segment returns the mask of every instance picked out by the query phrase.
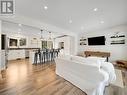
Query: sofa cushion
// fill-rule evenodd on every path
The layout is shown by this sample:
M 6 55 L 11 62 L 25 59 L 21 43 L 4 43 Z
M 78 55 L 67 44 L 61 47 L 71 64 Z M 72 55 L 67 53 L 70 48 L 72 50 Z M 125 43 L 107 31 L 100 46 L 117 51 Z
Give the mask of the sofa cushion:
M 99 67 L 101 66 L 101 61 L 98 59 L 94 60 L 96 59 L 82 57 L 76 56 L 71 56 L 71 59 L 74 61 L 79 62 L 83 64 L 87 64 L 92 65 Z
M 62 59 L 64 59 L 71 60 L 71 56 L 69 55 L 61 54 L 60 53 L 58 57 Z
M 97 61 L 95 60 L 99 60 L 101 63 L 106 62 L 106 58 L 99 57 L 95 57 L 91 56 L 86 58 L 88 59 Z

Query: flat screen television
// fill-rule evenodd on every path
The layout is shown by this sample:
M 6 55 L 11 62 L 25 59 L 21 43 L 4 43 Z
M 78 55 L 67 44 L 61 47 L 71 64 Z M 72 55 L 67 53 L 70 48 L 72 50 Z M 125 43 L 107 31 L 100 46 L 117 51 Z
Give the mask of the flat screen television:
M 88 38 L 88 45 L 105 45 L 105 36 L 100 36 L 96 37 Z

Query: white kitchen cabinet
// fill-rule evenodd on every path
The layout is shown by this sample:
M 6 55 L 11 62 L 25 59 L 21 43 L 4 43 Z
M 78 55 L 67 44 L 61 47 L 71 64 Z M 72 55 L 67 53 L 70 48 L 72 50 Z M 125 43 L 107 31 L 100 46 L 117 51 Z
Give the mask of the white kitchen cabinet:
M 14 49 L 16 50 L 9 50 L 8 55 L 8 60 L 13 60 L 20 59 L 24 59 L 25 57 L 25 50 L 18 50 Z
M 1 68 L 3 71 L 6 67 L 6 59 L 5 56 L 6 58 L 5 54 L 5 50 L 2 50 L 1 53 Z

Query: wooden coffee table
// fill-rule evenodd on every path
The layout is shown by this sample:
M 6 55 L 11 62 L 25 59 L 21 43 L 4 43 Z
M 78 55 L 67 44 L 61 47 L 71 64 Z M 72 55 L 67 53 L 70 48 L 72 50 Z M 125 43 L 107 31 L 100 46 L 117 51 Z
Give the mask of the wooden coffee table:
M 107 59 L 107 63 L 110 56 L 110 52 L 106 52 L 94 51 L 85 51 L 84 53 L 86 57 L 92 56 L 101 57 L 106 57 Z

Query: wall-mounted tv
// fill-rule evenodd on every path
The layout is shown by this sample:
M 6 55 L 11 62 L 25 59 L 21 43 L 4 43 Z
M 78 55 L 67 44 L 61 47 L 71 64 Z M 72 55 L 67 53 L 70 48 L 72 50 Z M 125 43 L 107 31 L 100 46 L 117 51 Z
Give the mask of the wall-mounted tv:
M 100 36 L 96 37 L 88 38 L 88 45 L 105 45 L 105 36 Z

